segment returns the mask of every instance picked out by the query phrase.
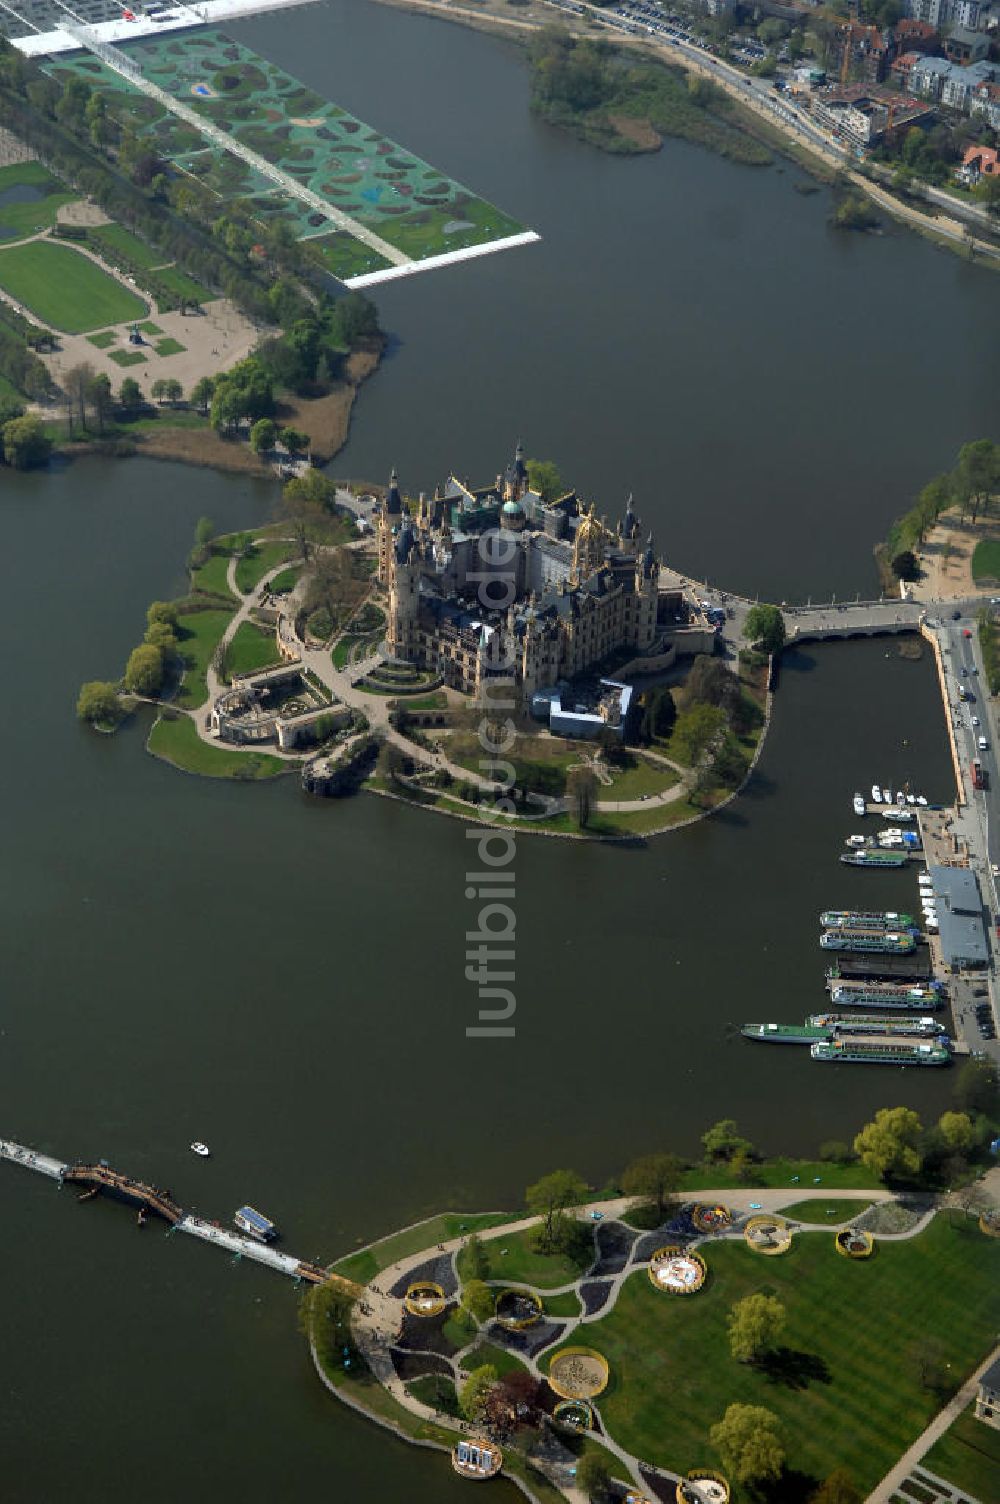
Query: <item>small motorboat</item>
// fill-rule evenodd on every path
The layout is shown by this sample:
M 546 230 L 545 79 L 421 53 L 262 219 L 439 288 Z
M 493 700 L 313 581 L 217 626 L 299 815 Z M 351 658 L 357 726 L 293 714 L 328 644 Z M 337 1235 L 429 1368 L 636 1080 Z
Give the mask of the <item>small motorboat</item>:
M 916 803 L 922 807 L 926 807 L 928 803 L 926 796 L 920 795 L 916 795 Z
M 210 1157 L 210 1150 L 206 1144 L 200 1141 L 195 1141 L 191 1143 L 190 1148 L 193 1153 L 201 1157 Z
M 855 793 L 853 797 L 853 806 L 854 812 L 858 817 L 866 815 L 866 805 L 861 793 Z
M 896 803 L 901 807 L 906 805 L 907 799 L 905 792 L 901 790 L 897 794 Z
M 860 834 L 853 834 L 846 838 L 845 845 L 855 848 L 862 848 L 868 845 L 868 838 Z
M 879 785 L 874 783 L 871 790 L 873 802 L 878 803 L 882 802 L 882 793 Z

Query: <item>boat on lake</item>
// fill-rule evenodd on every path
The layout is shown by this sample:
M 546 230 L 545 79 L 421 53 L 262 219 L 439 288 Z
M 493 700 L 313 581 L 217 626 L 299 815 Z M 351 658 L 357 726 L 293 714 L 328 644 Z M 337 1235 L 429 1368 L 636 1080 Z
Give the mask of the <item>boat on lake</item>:
M 896 1011 L 934 1010 L 943 1006 L 942 990 L 934 986 L 847 980 L 834 975 L 826 981 L 832 1002 L 839 1006 L 864 1007 L 874 1007 Z
M 860 793 L 855 793 L 853 797 L 853 805 L 854 813 L 859 817 L 867 815 L 867 807 L 863 797 Z
M 869 911 L 825 910 L 820 914 L 820 923 L 823 928 L 878 930 L 904 930 L 913 926 L 915 922 L 913 916 L 904 912 L 890 911 Z
M 261 1242 L 269 1242 L 277 1236 L 277 1230 L 274 1224 L 252 1206 L 246 1205 L 237 1210 L 234 1216 L 234 1223 L 240 1231 Z
M 946 1031 L 944 1024 L 927 1015 L 916 1017 L 886 1017 L 870 1014 L 845 1015 L 833 1013 L 819 1013 L 807 1017 L 806 1025 L 833 1035 L 846 1034 L 869 1034 L 886 1036 L 911 1035 L 930 1037 L 941 1035 Z
M 897 806 L 892 808 L 887 808 L 882 811 L 882 818 L 888 821 L 899 823 L 911 822 L 915 818 L 913 813 L 910 809 Z
M 783 1044 L 811 1044 L 818 1040 L 830 1038 L 832 1034 L 831 1029 L 816 1025 L 811 1020 L 803 1025 L 768 1023 L 747 1023 L 741 1026 L 741 1034 L 748 1039 Z
M 200 1141 L 195 1141 L 191 1143 L 190 1148 L 193 1153 L 201 1157 L 210 1157 L 210 1149 L 206 1144 Z
M 891 851 L 883 849 L 866 849 L 842 852 L 839 859 L 843 863 L 860 867 L 885 868 L 900 868 L 908 862 L 909 858 L 905 851 Z
M 835 1039 L 829 1040 L 818 1040 L 810 1046 L 811 1058 L 823 1062 L 862 1063 L 904 1066 L 944 1066 L 951 1062 L 951 1052 L 942 1044 L 935 1042 L 910 1042 L 902 1040 Z
M 871 791 L 873 803 L 881 803 L 882 799 L 882 793 L 879 784 L 873 784 Z
M 840 929 L 834 928 L 824 931 L 820 938 L 820 946 L 825 949 L 891 954 L 906 954 L 913 951 L 916 943 L 913 935 L 905 931 Z

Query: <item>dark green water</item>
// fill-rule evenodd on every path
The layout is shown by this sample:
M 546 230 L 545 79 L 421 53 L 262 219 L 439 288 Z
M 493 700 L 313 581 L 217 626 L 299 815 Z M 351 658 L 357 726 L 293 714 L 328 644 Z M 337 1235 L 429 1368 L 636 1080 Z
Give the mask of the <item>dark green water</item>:
M 8 624 L 4 860 L 0 868 L 5 983 L 0 1021 L 0 1131 L 67 1157 L 94 1155 L 170 1186 L 181 1203 L 221 1218 L 249 1198 L 280 1222 L 291 1251 L 325 1258 L 442 1206 L 517 1205 L 524 1184 L 554 1164 L 574 1164 L 597 1185 L 637 1151 L 662 1145 L 693 1152 L 702 1126 L 725 1113 L 767 1149 L 806 1149 L 845 1136 L 886 1100 L 941 1110 L 948 1080 L 816 1067 L 795 1050 L 766 1052 L 732 1037 L 743 1018 L 798 1019 L 824 1002 L 815 915 L 824 905 L 912 904 L 912 881 L 837 866 L 854 788 L 907 778 L 943 798 L 952 785 L 933 671 L 875 643 L 831 647 L 789 660 L 759 776 L 729 814 L 636 851 L 522 839 L 518 849 L 517 1036 L 513 1043 L 466 1041 L 476 1004 L 463 975 L 468 846 L 462 826 L 368 797 L 341 804 L 306 804 L 293 782 L 254 789 L 189 780 L 143 755 L 141 726 L 107 741 L 77 727 L 71 709 L 81 679 L 114 673 L 138 635 L 147 601 L 176 592 L 196 518 L 208 512 L 222 529 L 264 518 L 271 486 L 133 460 L 83 463 L 39 477 L 2 476 Z M 256 45 L 545 231 L 544 247 L 400 285 L 382 303 L 401 344 L 362 397 L 347 469 L 382 473 L 393 456 L 415 484 L 430 484 L 451 464 L 486 473 L 518 427 L 597 488 L 627 472 L 678 562 L 791 595 L 806 563 L 815 589 L 866 584 L 868 547 L 908 466 L 938 466 L 986 401 L 983 299 L 994 285 L 914 241 L 831 241 L 819 202 L 792 194 L 787 176 L 746 174 L 686 148 L 640 162 L 608 163 L 525 121 L 520 68 L 489 39 L 355 5 L 241 27 Z M 139 1234 L 124 1208 L 88 1202 L 4 1165 L 0 1417 L 5 1497 L 20 1503 L 116 1498 L 135 1487 L 151 1500 L 336 1496 L 449 1501 L 461 1488 L 446 1466 L 394 1443 L 329 1402 L 310 1374 L 283 1281 L 149 1226 Z M 880 423 L 839 406 L 849 320 L 863 386 L 887 355 L 871 313 L 891 279 L 966 341 L 967 361 L 935 386 L 935 423 L 911 424 L 911 359 L 883 395 Z M 696 274 L 711 250 L 715 303 L 672 287 L 679 257 Z M 474 68 L 503 108 L 456 123 L 476 92 Z M 642 310 L 677 336 L 637 347 Z M 197 1162 L 185 1147 L 196 1136 L 213 1145 L 213 1160 Z M 744 301 L 739 334 L 716 332 Z M 849 526 L 834 525 L 830 498 L 850 511 Z M 709 232 L 723 207 L 735 231 Z M 432 86 L 450 81 L 446 114 Z M 750 328 L 761 368 L 751 383 Z M 789 316 L 773 317 L 780 283 Z

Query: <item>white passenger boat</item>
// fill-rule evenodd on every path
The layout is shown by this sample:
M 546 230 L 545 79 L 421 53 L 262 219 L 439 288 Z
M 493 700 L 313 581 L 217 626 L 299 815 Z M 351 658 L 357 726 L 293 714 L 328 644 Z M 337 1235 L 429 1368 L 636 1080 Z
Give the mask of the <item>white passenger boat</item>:
M 210 1149 L 206 1144 L 200 1141 L 193 1141 L 190 1146 L 192 1152 L 201 1157 L 210 1157 Z
M 853 797 L 853 805 L 854 813 L 860 817 L 866 815 L 866 805 L 861 793 L 856 793 Z
M 882 800 L 882 793 L 879 784 L 873 784 L 871 792 L 873 801 L 879 804 Z

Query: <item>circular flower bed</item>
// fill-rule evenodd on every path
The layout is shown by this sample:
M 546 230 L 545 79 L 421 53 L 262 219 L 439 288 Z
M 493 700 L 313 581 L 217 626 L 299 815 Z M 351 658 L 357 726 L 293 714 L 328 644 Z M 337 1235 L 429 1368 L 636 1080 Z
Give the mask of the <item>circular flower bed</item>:
M 678 1479 L 675 1496 L 678 1504 L 703 1504 L 707 1500 L 712 1504 L 728 1504 L 730 1496 L 730 1488 L 725 1478 L 713 1470 L 705 1468 L 688 1471 L 686 1479 Z M 696 1490 L 688 1486 L 689 1483 L 696 1485 Z
M 507 1330 L 518 1331 L 536 1324 L 543 1316 L 543 1306 L 541 1298 L 533 1291 L 514 1288 L 506 1288 L 499 1293 L 496 1300 L 496 1321 Z
M 788 1251 L 791 1243 L 791 1229 L 782 1217 L 766 1216 L 754 1216 L 748 1221 L 744 1230 L 745 1239 L 749 1247 L 760 1253 L 772 1256 L 780 1255 Z
M 875 1249 L 875 1240 L 870 1232 L 848 1228 L 837 1233 L 835 1237 L 835 1244 L 838 1252 L 853 1259 L 863 1259 L 871 1257 Z
M 595 1419 L 593 1410 L 588 1401 L 581 1399 L 564 1399 L 557 1403 L 553 1411 L 553 1418 L 556 1422 L 576 1431 L 590 1430 L 594 1428 Z
M 982 1212 L 979 1218 L 979 1224 L 980 1230 L 989 1236 L 1000 1237 L 1000 1211 L 987 1210 Z
M 732 1216 L 728 1209 L 722 1205 L 696 1204 L 690 1214 L 691 1220 L 698 1231 L 706 1234 L 719 1232 L 727 1230 L 732 1225 Z
M 561 1399 L 593 1399 L 605 1389 L 609 1381 L 610 1373 L 606 1359 L 594 1350 L 582 1347 L 565 1348 L 553 1357 L 549 1365 L 548 1380 L 551 1388 Z
M 447 1301 L 443 1288 L 437 1283 L 430 1281 L 418 1281 L 408 1286 L 404 1299 L 405 1309 L 412 1315 L 418 1317 L 431 1317 L 439 1315 L 445 1308 Z
M 672 1244 L 659 1249 L 653 1254 L 648 1270 L 650 1281 L 656 1289 L 682 1295 L 695 1293 L 702 1288 L 707 1277 L 707 1266 L 700 1255 Z

